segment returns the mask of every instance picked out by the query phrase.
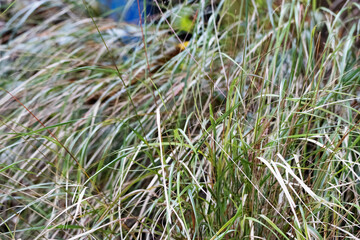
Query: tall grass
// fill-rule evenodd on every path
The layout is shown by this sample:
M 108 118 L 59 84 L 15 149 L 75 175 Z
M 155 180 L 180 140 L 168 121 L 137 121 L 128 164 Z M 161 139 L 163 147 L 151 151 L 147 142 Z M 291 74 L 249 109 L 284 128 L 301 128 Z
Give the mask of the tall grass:
M 43 0 L 39 1 L 6 1 L 1 6 L 0 55 L 0 165 L 0 239 L 360 239 L 360 169 L 359 164 L 360 148 L 359 109 L 360 73 L 359 62 L 360 4 L 349 1 L 335 10 L 316 1 L 217 1 L 201 1 L 167 6 L 154 21 L 147 21 L 142 28 L 102 18 L 88 2 Z M 177 24 L 189 10 L 193 11 L 191 22 L 192 38 L 184 51 L 179 43 Z

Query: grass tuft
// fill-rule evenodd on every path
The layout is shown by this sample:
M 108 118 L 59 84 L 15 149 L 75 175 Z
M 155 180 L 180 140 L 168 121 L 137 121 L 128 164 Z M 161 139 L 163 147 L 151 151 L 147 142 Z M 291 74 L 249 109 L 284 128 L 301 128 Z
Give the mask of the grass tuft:
M 360 131 L 359 4 L 355 1 L 339 1 L 329 4 L 324 1 L 229 1 L 183 1 L 165 6 L 161 1 L 154 1 L 160 13 L 147 19 L 142 27 L 118 22 L 101 16 L 93 2 L 65 1 L 2 1 L 0 8 L 0 239 L 348 239 L 360 239 L 360 140 Z

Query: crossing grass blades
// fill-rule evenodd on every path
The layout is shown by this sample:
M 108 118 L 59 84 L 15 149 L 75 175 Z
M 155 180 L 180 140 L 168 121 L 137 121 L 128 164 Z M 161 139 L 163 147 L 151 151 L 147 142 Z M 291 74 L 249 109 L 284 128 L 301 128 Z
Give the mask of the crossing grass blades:
M 344 1 L 336 6 L 320 1 L 195 1 L 163 6 L 157 18 L 145 22 L 142 28 L 104 18 L 93 10 L 92 2 L 37 0 L 7 1 L 1 5 L 0 27 L 0 183 L 0 239 L 359 239 L 360 226 L 359 109 L 360 80 L 359 55 L 359 4 L 354 1 Z M 190 34 L 190 39 L 177 38 L 183 30 Z

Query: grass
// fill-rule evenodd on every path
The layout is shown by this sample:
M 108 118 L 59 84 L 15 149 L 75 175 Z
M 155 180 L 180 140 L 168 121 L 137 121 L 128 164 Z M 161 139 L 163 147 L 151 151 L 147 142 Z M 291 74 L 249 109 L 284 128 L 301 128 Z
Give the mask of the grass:
M 101 17 L 84 1 L 6 1 L 1 6 L 0 27 L 0 185 L 0 239 L 360 239 L 360 168 L 359 93 L 360 89 L 359 4 L 350 0 L 336 6 L 317 1 L 248 1 L 204 1 L 170 6 L 162 11 L 157 18 L 144 24 L 143 29 Z M 192 37 L 184 51 L 178 44 L 179 25 L 190 22 L 182 18 L 193 10 Z

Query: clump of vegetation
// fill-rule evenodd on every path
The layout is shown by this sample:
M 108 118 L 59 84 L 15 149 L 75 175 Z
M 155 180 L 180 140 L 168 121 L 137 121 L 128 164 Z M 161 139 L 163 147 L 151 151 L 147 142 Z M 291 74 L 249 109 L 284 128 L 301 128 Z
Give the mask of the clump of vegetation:
M 1 239 L 307 239 L 360 239 L 360 233 L 360 162 L 359 95 L 360 91 L 359 4 L 351 1 L 337 1 L 337 6 L 317 1 L 193 1 L 165 7 L 141 27 L 117 22 L 93 14 L 92 6 L 84 1 L 23 1 L 1 4 L 0 31 L 0 124 L 0 180 L 1 184 L 0 229 Z M 191 31 L 188 44 L 178 36 L 184 30 Z

